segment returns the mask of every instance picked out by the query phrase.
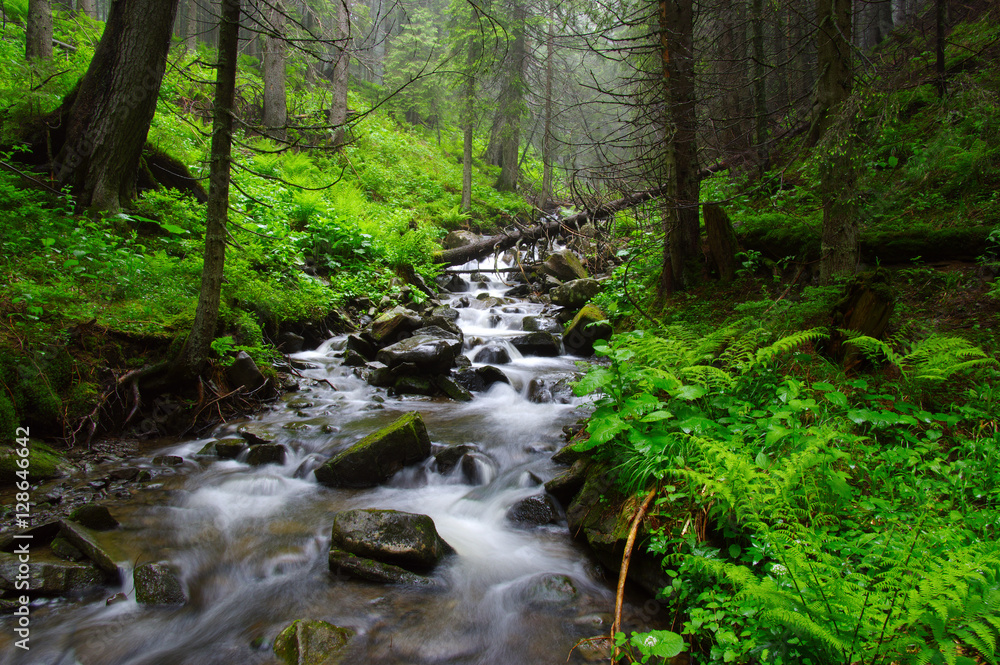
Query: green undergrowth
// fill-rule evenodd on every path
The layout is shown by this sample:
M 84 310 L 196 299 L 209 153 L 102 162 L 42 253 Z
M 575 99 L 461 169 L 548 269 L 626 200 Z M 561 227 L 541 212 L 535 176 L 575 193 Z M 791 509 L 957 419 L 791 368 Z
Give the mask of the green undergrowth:
M 735 324 L 708 334 L 679 325 L 621 334 L 597 350 L 609 363 L 592 367 L 576 387 L 578 395 L 594 394 L 597 407 L 587 426 L 589 437 L 575 446 L 613 464 L 619 485 L 631 494 L 658 488 L 652 522 L 658 525 L 649 551 L 661 556 L 671 583 L 658 595 L 694 663 L 996 663 L 1000 633 L 1000 482 L 999 363 L 961 338 L 940 336 L 890 343 L 855 336 L 855 352 L 868 360 L 867 370 L 847 373 L 821 353 L 828 334 L 822 327 L 780 335 L 763 328 Z M 628 656 L 647 663 L 652 642 L 640 633 L 624 644 Z
M 329 150 L 331 132 L 307 127 L 323 125 L 328 109 L 329 91 L 307 80 L 305 58 L 293 57 L 289 64 L 289 115 L 307 129 L 291 130 L 289 137 L 298 147 L 289 149 L 254 132 L 263 87 L 256 60 L 242 57 L 237 103 L 244 129 L 236 135 L 227 253 L 215 361 L 221 366 L 236 350 L 246 350 L 262 364 L 277 357 L 272 344 L 280 332 L 336 314 L 342 318 L 381 302 L 423 297 L 396 276 L 406 266 L 428 280 L 437 273 L 430 259 L 443 235 L 456 228 L 493 229 L 530 210 L 523 198 L 494 191 L 495 169 L 476 165 L 471 213 L 461 213 L 461 133 L 450 125 L 432 131 L 397 121 L 389 109 L 370 108 L 386 93 L 366 84 L 351 90 L 349 104 L 357 119 L 347 130 L 347 145 L 340 151 Z M 5 423 L 30 423 L 33 435 L 73 441 L 83 419 L 111 418 L 94 407 L 118 376 L 173 355 L 192 323 L 199 292 L 205 229 L 205 205 L 173 190 L 145 191 L 120 215 L 79 215 L 70 196 L 52 193 L 51 183 L 27 180 L 7 168 L 0 172 L 0 418 Z M 28 124 L 56 108 L 86 70 L 102 26 L 85 18 L 56 13 L 56 38 L 77 48 L 57 51 L 50 62 L 29 67 L 23 60 L 24 30 L 12 20 L 4 24 L 0 53 L 0 145 L 12 146 L 0 159 L 13 165 L 19 156 L 18 134 Z M 215 55 L 203 47 L 187 54 L 179 46 L 172 51 L 148 139 L 149 146 L 183 162 L 196 177 L 207 177 L 214 70 L 206 65 Z M 5 425 L 0 439 L 11 437 L 14 429 Z

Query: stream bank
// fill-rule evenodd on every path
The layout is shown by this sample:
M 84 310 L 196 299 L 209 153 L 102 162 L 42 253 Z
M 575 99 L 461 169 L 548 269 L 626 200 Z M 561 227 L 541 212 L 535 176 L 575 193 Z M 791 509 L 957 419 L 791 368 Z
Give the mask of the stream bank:
M 408 384 L 371 385 L 372 361 L 348 364 L 350 337 L 339 336 L 293 356 L 301 384 L 252 421 L 223 425 L 206 438 L 155 442 L 132 459 L 112 457 L 64 481 L 64 495 L 135 469 L 149 477 L 106 483 L 101 501 L 122 526 L 91 535 L 114 558 L 121 581 L 78 589 L 66 599 L 40 600 L 32 607 L 33 649 L 27 661 L 3 643 L 6 663 L 272 663 L 277 636 L 296 620 L 321 621 L 352 631 L 342 647 L 344 662 L 389 663 L 562 663 L 578 641 L 608 632 L 615 598 L 604 568 L 572 540 L 561 506 L 545 498 L 543 485 L 563 469 L 551 459 L 582 414 L 566 383 L 576 375 L 579 356 L 564 355 L 561 338 L 552 336 L 557 353 L 537 356 L 514 340 L 525 335 L 525 319 L 555 316 L 546 304 L 527 300 L 505 301 L 510 285 L 488 276 L 466 292 L 444 296 L 464 340 L 451 361 L 474 374 L 490 366 L 505 378 L 487 386 L 467 388 L 474 398 L 466 402 L 400 390 Z M 335 550 L 345 550 L 331 530 L 338 516 L 358 511 L 393 511 L 428 516 L 448 549 L 420 582 L 407 578 L 396 584 L 376 584 L 330 569 Z M 430 452 L 368 488 L 330 488 L 317 481 L 322 465 L 407 413 L 417 413 L 426 429 Z M 154 572 L 183 594 L 183 603 L 161 607 L 140 600 L 141 579 Z M 626 604 L 626 628 L 647 628 L 651 618 L 641 606 Z M 596 655 L 585 646 L 572 652 L 571 662 L 585 662 Z M 265 445 L 282 454 L 252 459 Z

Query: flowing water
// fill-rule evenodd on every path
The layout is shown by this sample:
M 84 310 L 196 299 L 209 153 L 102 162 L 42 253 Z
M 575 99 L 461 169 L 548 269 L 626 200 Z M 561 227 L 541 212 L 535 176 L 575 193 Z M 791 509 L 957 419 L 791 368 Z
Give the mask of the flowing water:
M 502 367 L 512 385 L 497 384 L 468 403 L 414 396 L 390 397 L 356 377 L 336 356 L 346 340 L 340 337 L 294 357 L 306 367 L 301 391 L 289 394 L 257 419 L 274 430 L 289 452 L 284 464 L 252 467 L 242 462 L 201 458 L 196 454 L 209 440 L 235 434 L 237 423 L 220 428 L 212 439 L 186 441 L 155 451 L 184 457 L 179 467 L 152 466 L 150 457 L 132 461 L 154 471 L 154 479 L 127 501 L 107 503 L 123 526 L 101 537 L 108 546 L 117 548 L 126 567 L 154 560 L 170 561 L 180 572 L 191 601 L 181 608 L 146 608 L 135 603 L 128 570 L 125 584 L 77 602 L 54 602 L 32 608 L 31 652 L 16 654 L 6 629 L 0 647 L 3 662 L 72 665 L 250 664 L 276 662 L 268 646 L 278 632 L 296 618 L 322 619 L 357 631 L 343 663 L 428 664 L 563 664 L 577 640 L 608 632 L 614 595 L 585 553 L 572 542 L 565 524 L 520 529 L 504 516 L 514 502 L 541 491 L 540 483 L 560 472 L 549 456 L 561 445 L 561 427 L 582 417 L 575 398 L 566 403 L 534 403 L 527 398 L 531 379 L 557 380 L 574 374 L 579 359 L 524 357 L 503 340 L 521 332 L 521 320 L 543 306 L 525 302 L 484 310 L 471 292 L 458 322 L 465 333 L 470 360 L 484 343 L 506 345 L 513 361 Z M 333 513 L 347 508 L 390 508 L 432 516 L 440 535 L 456 550 L 435 569 L 429 587 L 383 586 L 332 576 L 327 560 Z M 311 471 L 331 455 L 411 409 L 421 412 L 435 446 L 474 444 L 482 451 L 473 464 L 439 474 L 432 461 L 404 470 L 382 486 L 369 490 L 333 490 L 317 484 Z M 500 296 L 507 287 L 495 276 L 478 291 Z M 105 596 L 123 590 L 130 599 L 106 607 Z M 584 662 L 578 650 L 570 662 Z

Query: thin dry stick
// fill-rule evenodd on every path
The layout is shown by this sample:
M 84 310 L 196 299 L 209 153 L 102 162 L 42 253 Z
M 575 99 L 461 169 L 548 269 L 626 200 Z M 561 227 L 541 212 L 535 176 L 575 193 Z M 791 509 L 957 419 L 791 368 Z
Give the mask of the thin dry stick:
M 618 581 L 616 597 L 615 614 L 611 632 L 611 639 L 613 643 L 620 627 L 625 584 L 630 561 L 631 555 L 639 526 L 659 488 L 655 486 L 647 495 L 634 517 L 626 543 Z M 620 652 L 616 645 L 614 652 L 612 663 L 616 660 Z

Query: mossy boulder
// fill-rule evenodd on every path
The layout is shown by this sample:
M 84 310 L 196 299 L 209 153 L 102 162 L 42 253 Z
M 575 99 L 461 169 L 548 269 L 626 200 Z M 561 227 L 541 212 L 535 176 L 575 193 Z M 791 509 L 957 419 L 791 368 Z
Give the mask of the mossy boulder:
M 585 541 L 599 561 L 617 574 L 621 564 L 632 520 L 639 505 L 635 498 L 624 495 L 614 484 L 607 464 L 594 462 L 587 467 L 584 482 L 567 507 L 566 512 L 570 532 L 574 537 Z M 651 533 L 644 522 L 640 527 L 634 547 L 627 579 L 636 583 L 653 595 L 669 584 L 669 578 L 664 574 L 659 558 L 646 553 Z
M 613 328 L 602 311 L 594 305 L 585 305 L 568 325 L 563 335 L 563 343 L 568 353 L 581 356 L 589 356 L 593 354 L 595 341 L 609 339 L 613 333 Z
M 573 309 L 580 308 L 600 291 L 600 283 L 596 280 L 588 278 L 569 281 L 551 291 L 550 296 L 553 304 Z
M 252 446 L 247 456 L 247 463 L 253 466 L 260 466 L 268 464 L 284 464 L 286 457 L 286 450 L 284 446 L 280 444 L 263 444 L 265 445 Z
M 541 266 L 541 270 L 546 274 L 564 282 L 580 279 L 584 279 L 588 277 L 587 273 L 579 259 L 571 250 L 565 249 L 549 255 Z
M 28 445 L 28 454 L 26 458 L 22 457 L 18 454 L 20 446 L 0 445 L 0 485 L 13 483 L 21 479 L 16 473 L 22 469 L 17 460 L 28 459 L 26 468 L 29 481 L 34 482 L 66 475 L 69 465 L 59 454 L 50 447 L 32 439 Z
M 416 331 L 411 337 L 385 347 L 377 353 L 376 360 L 391 368 L 404 364 L 412 364 L 421 370 L 438 373 L 448 371 L 454 364 L 455 359 L 462 349 L 462 340 L 460 336 L 436 326 L 429 326 Z
M 91 563 L 48 560 L 33 554 L 28 573 L 29 592 L 33 594 L 61 596 L 75 591 L 101 585 L 104 581 L 104 575 Z M 0 553 L 0 591 L 16 591 L 20 573 L 19 568 L 21 563 L 18 555 L 4 553 Z
M 72 511 L 70 515 L 70 519 L 90 529 L 98 531 L 105 531 L 112 530 L 118 527 L 119 523 L 110 513 L 107 507 L 98 504 L 90 503 L 81 506 Z
M 326 486 L 363 488 L 376 486 L 389 478 L 405 466 L 422 461 L 430 455 L 431 446 L 427 431 L 419 412 L 409 412 L 383 428 L 365 437 L 360 441 L 332 458 L 316 469 L 315 474 L 318 481 Z
M 273 650 L 279 661 L 287 665 L 336 665 L 342 661 L 344 648 L 355 634 L 352 630 L 337 626 L 324 621 L 299 619 L 295 621 L 279 633 L 273 644 Z
M 392 510 L 358 509 L 339 512 L 335 515 L 332 529 L 331 550 L 336 549 L 361 557 L 400 567 L 409 571 L 421 573 L 431 570 L 451 549 L 438 534 L 432 519 L 428 516 Z
M 179 577 L 169 564 L 161 562 L 141 565 L 134 570 L 133 577 L 136 601 L 140 604 L 147 605 L 183 605 L 188 601 Z
M 378 317 L 371 325 L 367 331 L 369 338 L 379 347 L 386 346 L 406 337 L 423 325 L 419 314 L 401 306 L 397 306 Z

